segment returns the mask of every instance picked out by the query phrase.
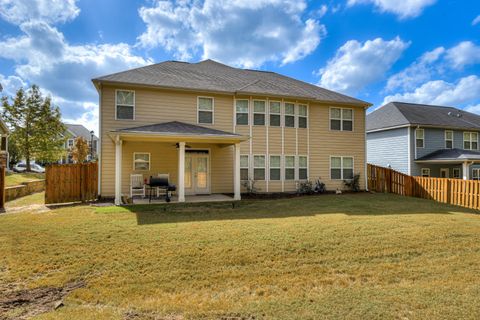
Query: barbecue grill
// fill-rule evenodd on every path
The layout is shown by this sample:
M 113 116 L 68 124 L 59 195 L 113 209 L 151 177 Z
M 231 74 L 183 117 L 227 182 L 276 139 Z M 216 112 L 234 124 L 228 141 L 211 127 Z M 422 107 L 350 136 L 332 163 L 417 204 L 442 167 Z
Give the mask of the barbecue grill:
M 153 191 L 157 188 L 165 190 L 165 199 L 166 203 L 171 201 L 171 197 L 170 193 L 173 191 L 176 191 L 176 186 L 169 183 L 169 181 L 168 176 L 162 177 L 156 177 L 150 176 L 150 179 L 148 184 L 147 184 L 150 188 L 149 200 L 149 204 L 151 202 L 152 194 Z

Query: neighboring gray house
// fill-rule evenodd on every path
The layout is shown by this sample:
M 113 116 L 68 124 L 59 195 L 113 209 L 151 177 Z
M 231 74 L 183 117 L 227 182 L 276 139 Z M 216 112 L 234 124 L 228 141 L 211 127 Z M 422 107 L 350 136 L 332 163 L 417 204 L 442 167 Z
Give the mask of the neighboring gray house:
M 480 157 L 479 146 L 480 116 L 451 107 L 447 107 L 398 102 L 391 102 L 368 114 L 366 123 L 367 141 L 367 162 L 373 164 L 394 169 L 409 175 L 418 176 L 444 177 L 480 180 Z
M 71 151 L 73 148 L 75 139 L 78 137 L 83 137 L 88 143 L 91 152 L 90 152 L 86 160 L 92 160 L 92 154 L 95 159 L 97 155 L 98 142 L 98 138 L 93 132 L 88 130 L 87 128 L 80 124 L 65 124 L 67 131 L 66 133 L 67 139 L 65 143 L 65 148 L 67 151 L 67 155 L 61 159 L 61 163 L 73 163 L 71 155 Z

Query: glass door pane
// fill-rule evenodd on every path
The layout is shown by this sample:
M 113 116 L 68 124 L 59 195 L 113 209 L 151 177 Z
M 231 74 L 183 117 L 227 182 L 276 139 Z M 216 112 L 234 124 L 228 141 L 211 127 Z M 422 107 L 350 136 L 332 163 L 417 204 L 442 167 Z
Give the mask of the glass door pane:
M 185 157 L 185 179 L 184 177 L 185 188 L 188 189 L 192 188 L 192 158 L 190 157 Z
M 204 190 L 208 188 L 208 158 L 203 156 L 198 156 L 196 159 L 196 188 L 198 189 L 202 189 Z

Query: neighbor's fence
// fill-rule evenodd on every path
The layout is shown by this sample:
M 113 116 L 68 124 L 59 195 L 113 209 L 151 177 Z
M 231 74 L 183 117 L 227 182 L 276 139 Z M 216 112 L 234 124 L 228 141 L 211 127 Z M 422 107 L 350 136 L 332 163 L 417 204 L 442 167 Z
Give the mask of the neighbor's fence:
M 98 193 L 98 166 L 96 162 L 92 163 L 72 164 L 60 164 L 48 165 L 46 169 L 45 202 L 47 204 L 91 201 L 97 199 Z
M 367 175 L 368 187 L 370 191 L 390 193 L 421 198 L 434 200 L 440 202 L 480 210 L 480 181 L 443 178 L 437 178 L 415 177 L 404 174 L 391 169 L 368 164 L 367 167 Z
M 6 209 L 4 208 L 6 199 L 5 192 L 5 185 L 6 167 L 4 166 L 0 166 L 0 211 L 4 211 Z

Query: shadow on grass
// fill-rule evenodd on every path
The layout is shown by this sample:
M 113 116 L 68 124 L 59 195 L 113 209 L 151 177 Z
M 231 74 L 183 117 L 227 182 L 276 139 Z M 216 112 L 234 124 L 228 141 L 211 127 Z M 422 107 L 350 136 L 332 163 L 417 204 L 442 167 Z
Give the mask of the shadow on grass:
M 268 200 L 245 200 L 237 202 L 218 202 L 206 203 L 138 205 L 119 207 L 97 208 L 98 213 L 133 212 L 136 216 L 138 225 L 143 225 L 165 223 L 175 223 L 199 221 L 282 218 L 310 216 L 325 214 L 366 215 L 432 214 L 451 214 L 455 212 L 475 212 L 471 210 L 447 205 L 428 200 L 398 196 L 389 194 L 374 194 L 363 193 L 359 194 L 309 196 L 286 199 Z

